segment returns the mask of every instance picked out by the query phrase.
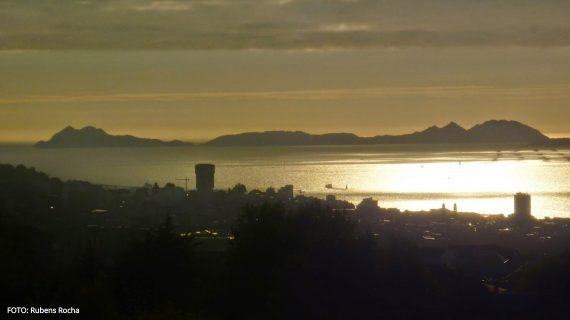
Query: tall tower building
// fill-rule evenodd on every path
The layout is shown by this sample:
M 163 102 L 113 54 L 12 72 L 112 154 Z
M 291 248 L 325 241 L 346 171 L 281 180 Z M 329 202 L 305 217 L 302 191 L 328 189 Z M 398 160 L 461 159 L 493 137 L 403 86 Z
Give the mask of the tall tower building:
M 196 188 L 198 192 L 210 192 L 214 190 L 214 185 L 215 165 L 202 163 L 195 165 L 196 183 Z
M 524 193 L 517 193 L 514 197 L 514 205 L 515 209 L 514 216 L 518 219 L 527 219 L 531 218 L 531 198 L 530 194 Z

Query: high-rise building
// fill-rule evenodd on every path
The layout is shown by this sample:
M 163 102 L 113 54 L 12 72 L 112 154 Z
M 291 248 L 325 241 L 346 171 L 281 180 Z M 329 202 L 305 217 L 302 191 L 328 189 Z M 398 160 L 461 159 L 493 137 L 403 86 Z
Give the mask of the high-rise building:
M 524 193 L 517 193 L 514 197 L 514 204 L 515 210 L 514 214 L 515 218 L 522 219 L 527 219 L 531 217 L 531 198 L 530 194 Z
M 198 192 L 210 192 L 214 190 L 214 185 L 215 165 L 202 163 L 195 165 L 196 183 L 196 188 Z

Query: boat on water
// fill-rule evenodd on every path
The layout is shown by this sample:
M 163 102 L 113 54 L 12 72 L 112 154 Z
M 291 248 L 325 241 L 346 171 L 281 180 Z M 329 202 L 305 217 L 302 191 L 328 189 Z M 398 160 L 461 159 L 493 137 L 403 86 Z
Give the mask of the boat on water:
M 339 188 L 335 187 L 331 184 L 329 184 L 331 183 L 327 184 L 326 183 L 325 188 L 330 189 L 343 190 L 341 189 L 348 190 L 348 185 L 345 186 L 345 188 Z

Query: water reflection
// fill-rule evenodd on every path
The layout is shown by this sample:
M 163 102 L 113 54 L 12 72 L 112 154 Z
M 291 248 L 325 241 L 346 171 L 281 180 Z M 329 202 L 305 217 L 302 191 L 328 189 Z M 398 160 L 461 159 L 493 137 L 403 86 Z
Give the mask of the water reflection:
M 80 179 L 109 185 L 136 186 L 155 181 L 163 184 L 182 177 L 189 177 L 189 186 L 194 184 L 194 164 L 198 162 L 211 162 L 216 164 L 216 187 L 227 188 L 239 182 L 244 183 L 249 189 L 290 184 L 310 195 L 324 195 L 332 191 L 340 198 L 358 202 L 364 197 L 373 196 L 379 199 L 382 206 L 413 210 L 427 210 L 440 207 L 445 202 L 449 208 L 456 202 L 460 210 L 492 214 L 512 212 L 512 194 L 520 191 L 532 193 L 535 216 L 570 216 L 570 150 L 482 150 L 462 149 L 446 151 L 437 146 L 430 147 L 396 146 L 331 146 L 327 147 L 259 147 L 213 148 L 201 147 L 179 148 L 77 149 L 50 150 L 27 147 L 0 147 L 0 162 L 33 166 L 52 175 L 67 179 Z M 331 190 L 324 188 L 328 184 L 344 187 L 348 184 L 348 190 Z

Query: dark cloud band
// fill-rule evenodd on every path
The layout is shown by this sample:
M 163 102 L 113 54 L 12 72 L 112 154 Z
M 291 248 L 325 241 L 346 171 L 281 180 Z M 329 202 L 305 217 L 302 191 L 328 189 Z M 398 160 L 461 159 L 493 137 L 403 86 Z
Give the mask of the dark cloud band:
M 4 0 L 0 5 L 0 49 L 232 49 L 313 49 L 346 48 L 424 47 L 491 46 L 557 47 L 570 45 L 570 5 L 569 1 L 551 0 L 540 1 L 518 0 L 497 1 L 441 0 L 428 1 L 422 0 L 395 1 L 389 0 L 146 0 L 91 1 L 87 0 L 67 1 L 43 0 Z

